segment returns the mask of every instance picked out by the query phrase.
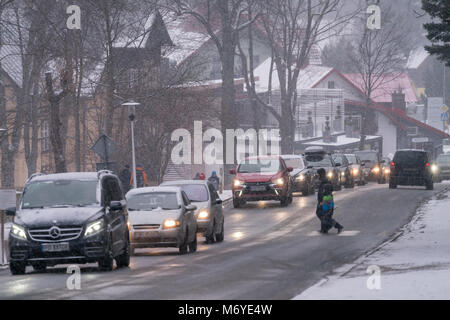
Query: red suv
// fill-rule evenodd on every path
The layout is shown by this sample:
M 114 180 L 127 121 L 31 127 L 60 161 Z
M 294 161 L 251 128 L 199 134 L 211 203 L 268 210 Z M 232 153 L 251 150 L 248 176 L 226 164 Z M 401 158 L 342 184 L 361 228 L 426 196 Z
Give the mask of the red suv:
M 292 183 L 290 173 L 294 168 L 287 167 L 283 159 L 279 156 L 266 156 L 264 157 L 255 157 L 247 158 L 241 162 L 236 170 L 230 170 L 230 174 L 236 175 L 233 184 L 233 204 L 235 208 L 238 208 L 247 202 L 252 201 L 263 201 L 267 200 L 280 201 L 282 206 L 285 207 L 292 203 Z

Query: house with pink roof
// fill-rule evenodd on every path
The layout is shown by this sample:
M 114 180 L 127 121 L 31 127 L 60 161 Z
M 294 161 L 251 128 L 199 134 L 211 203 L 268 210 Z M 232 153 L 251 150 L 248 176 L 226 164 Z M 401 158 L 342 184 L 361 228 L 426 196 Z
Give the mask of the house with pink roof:
M 384 76 L 382 82 L 374 91 L 368 106 L 365 95 L 363 76 L 355 74 L 343 74 L 334 69 L 315 84 L 314 88 L 331 88 L 342 89 L 344 93 L 346 126 L 356 124 L 357 130 L 361 125 L 362 114 L 366 113 L 367 117 L 366 128 L 369 136 L 382 136 L 382 143 L 377 147 L 385 157 L 394 154 L 396 150 L 404 148 L 415 148 L 424 149 L 435 155 L 442 152 L 442 146 L 445 139 L 450 139 L 450 135 L 426 124 L 412 117 L 407 114 L 407 105 L 417 103 L 419 99 L 416 94 L 413 84 L 408 74 L 404 73 L 395 76 L 391 75 Z

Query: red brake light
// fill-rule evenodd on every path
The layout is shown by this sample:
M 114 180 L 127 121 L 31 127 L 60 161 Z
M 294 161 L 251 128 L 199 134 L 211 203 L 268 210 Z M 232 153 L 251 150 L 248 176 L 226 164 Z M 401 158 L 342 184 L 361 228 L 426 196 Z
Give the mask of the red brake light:
M 395 162 L 391 162 L 391 167 L 394 168 L 395 166 Z
M 426 163 L 426 167 L 430 167 L 430 163 Z

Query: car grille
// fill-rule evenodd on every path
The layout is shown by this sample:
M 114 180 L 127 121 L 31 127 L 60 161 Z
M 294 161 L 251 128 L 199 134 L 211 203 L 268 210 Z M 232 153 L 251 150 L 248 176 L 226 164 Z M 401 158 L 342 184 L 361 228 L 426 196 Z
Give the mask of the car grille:
M 32 240 L 40 242 L 55 242 L 75 240 L 75 239 L 79 238 L 83 229 L 82 227 L 49 227 L 51 228 L 39 229 L 30 229 L 29 234 Z
M 146 225 L 133 225 L 133 228 L 136 230 L 153 230 L 161 228 L 159 224 L 148 224 Z

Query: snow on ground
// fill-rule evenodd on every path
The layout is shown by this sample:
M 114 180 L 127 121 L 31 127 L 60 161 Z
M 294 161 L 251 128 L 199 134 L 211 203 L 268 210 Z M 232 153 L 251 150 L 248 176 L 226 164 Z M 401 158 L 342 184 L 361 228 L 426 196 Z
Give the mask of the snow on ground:
M 419 209 L 413 221 L 404 228 L 400 236 L 396 239 L 387 243 L 367 256 L 361 258 L 353 264 L 336 270 L 334 274 L 294 298 L 295 300 L 326 299 L 332 300 L 343 299 L 353 299 L 374 300 L 381 299 L 394 300 L 403 299 L 407 300 L 416 299 L 434 300 L 439 299 L 450 299 L 450 248 L 450 190 L 439 194 Z M 380 290 L 368 290 L 368 282 L 373 285 L 376 281 L 372 274 L 367 271 L 370 266 L 377 266 L 381 269 L 380 280 Z
M 9 232 L 11 227 L 11 223 L 6 223 L 5 226 L 5 246 L 7 246 L 7 244 L 6 240 L 7 240 L 9 236 Z M 0 243 L 0 269 L 2 268 L 1 263 L 2 262 L 1 258 L 2 246 L 3 242 L 1 240 Z M 4 261 L 6 261 L 6 257 L 7 253 L 5 249 L 5 257 Z

